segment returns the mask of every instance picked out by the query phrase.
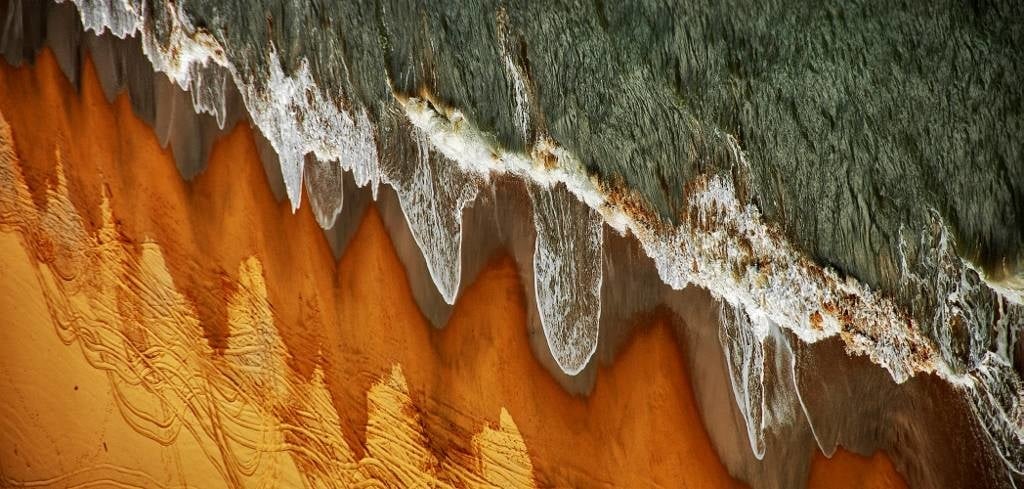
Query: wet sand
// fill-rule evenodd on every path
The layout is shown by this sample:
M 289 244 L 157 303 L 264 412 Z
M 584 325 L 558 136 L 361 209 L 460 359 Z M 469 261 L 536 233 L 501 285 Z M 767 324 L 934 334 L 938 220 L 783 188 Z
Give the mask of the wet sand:
M 0 412 L 7 413 L 0 467 L 7 483 L 68 477 L 59 481 L 113 480 L 138 485 L 279 483 L 361 484 L 374 479 L 390 486 L 442 483 L 478 485 L 730 487 L 739 485 L 723 468 L 698 415 L 683 357 L 667 317 L 646 318 L 609 367 L 601 367 L 591 396 L 571 396 L 561 389 L 531 353 L 524 300 L 515 262 L 499 252 L 460 299 L 445 329 L 433 329 L 415 305 L 409 283 L 378 213 L 371 205 L 340 260 L 336 261 L 306 204 L 293 216 L 287 203 L 276 202 L 264 175 L 250 128 L 242 123 L 216 144 L 206 170 L 189 183 L 180 179 L 169 151 L 160 148 L 151 129 L 135 117 L 124 94 L 109 105 L 87 60 L 78 92 L 67 82 L 48 50 L 30 67 L 3 66 L 0 76 L 0 108 L 17 152 L 2 162 L 10 176 L 0 201 L 0 295 L 5 315 Z M 830 460 L 816 456 L 809 483 L 815 487 L 893 487 L 902 484 L 884 455 L 865 458 L 841 452 Z

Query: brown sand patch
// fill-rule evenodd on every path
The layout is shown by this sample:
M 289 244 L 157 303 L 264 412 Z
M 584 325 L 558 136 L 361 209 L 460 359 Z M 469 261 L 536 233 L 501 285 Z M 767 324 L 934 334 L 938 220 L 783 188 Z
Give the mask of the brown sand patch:
M 841 489 L 865 489 L 906 488 L 907 486 L 889 459 L 884 453 L 879 451 L 868 457 L 861 456 L 840 448 L 831 459 L 825 457 L 820 452 L 816 452 L 813 459 L 808 487 L 812 489 L 820 488 Z

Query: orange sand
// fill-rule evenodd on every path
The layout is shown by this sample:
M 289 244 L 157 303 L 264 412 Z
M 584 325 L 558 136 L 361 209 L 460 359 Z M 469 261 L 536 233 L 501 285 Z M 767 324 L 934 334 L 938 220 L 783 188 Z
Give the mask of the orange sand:
M 325 484 L 332 473 L 354 484 L 373 479 L 390 486 L 420 483 L 500 484 L 728 487 L 738 485 L 721 465 L 698 416 L 682 356 L 664 317 L 638 330 L 610 368 L 601 368 L 593 393 L 584 399 L 566 394 L 532 356 L 527 337 L 524 300 L 514 262 L 498 255 L 459 301 L 445 330 L 433 330 L 417 309 L 404 273 L 377 212 L 371 207 L 341 260 L 336 263 L 306 204 L 293 216 L 287 203 L 275 203 L 260 166 L 250 130 L 242 124 L 216 144 L 207 170 L 189 184 L 179 178 L 169 151 L 160 148 L 151 130 L 133 115 L 125 95 L 108 104 L 87 61 L 79 94 L 63 78 L 50 51 L 43 51 L 33 67 L 0 70 L 0 112 L 10 128 L 32 203 L 24 213 L 81 215 L 81 232 L 68 237 L 72 224 L 58 222 L 50 233 L 1 213 L 0 299 L 34 297 L 4 319 L 39 338 L 38 358 L 22 353 L 9 390 L 37 389 L 54 400 L 68 396 L 66 382 L 42 380 L 41 375 L 89 376 L 101 410 L 69 402 L 63 416 L 18 417 L 34 430 L 0 422 L 0 431 L 37 445 L 35 452 L 0 455 L 0 475 L 23 480 L 53 477 L 112 462 L 106 432 L 129 453 L 117 465 L 138 468 L 171 465 L 170 476 L 145 475 L 175 485 L 204 458 L 225 483 L 242 484 L 254 477 L 246 464 L 227 463 L 241 450 L 288 453 L 291 461 L 276 458 L 271 480 Z M 816 457 L 811 481 L 813 487 L 896 487 L 902 483 L 883 454 L 865 460 L 841 451 L 832 460 Z M 190 387 L 212 391 L 208 397 L 185 395 L 172 380 L 141 377 L 121 388 L 132 354 L 120 371 L 94 359 L 121 355 L 94 349 L 104 339 L 146 356 L 178 361 L 173 370 L 192 372 Z M 173 422 L 196 438 L 177 449 L 174 463 L 141 459 L 160 448 L 158 434 L 127 430 L 115 418 L 135 419 L 130 407 L 151 405 L 179 413 Z M 74 287 L 81 278 L 64 268 L 96 274 L 99 292 Z M 31 457 L 63 450 L 63 440 L 93 440 L 54 459 Z M 76 368 L 67 351 L 79 344 L 89 363 Z M 0 413 L 23 409 L 3 402 L 23 396 L 0 391 Z M 2 344 L 4 357 L 23 347 L 17 336 Z M 95 250 L 82 259 L 61 258 L 78 246 Z M 87 366 L 107 372 L 111 384 L 102 391 L 103 376 L 79 371 Z M 61 366 L 45 366 L 51 354 L 69 358 Z M 148 404 L 141 398 L 156 392 L 161 402 Z M 56 331 L 76 334 L 58 341 Z M 58 169 L 66 175 L 66 184 L 57 181 Z M 275 441 L 254 443 L 256 435 Z M 120 273 L 104 278 L 107 267 Z
M 868 489 L 905 488 L 906 484 L 896 470 L 892 463 L 884 453 L 878 451 L 870 457 L 864 457 L 845 450 L 839 449 L 830 460 L 826 458 L 820 452 L 816 452 L 811 468 L 811 472 L 808 487 L 813 488 L 850 489 Z

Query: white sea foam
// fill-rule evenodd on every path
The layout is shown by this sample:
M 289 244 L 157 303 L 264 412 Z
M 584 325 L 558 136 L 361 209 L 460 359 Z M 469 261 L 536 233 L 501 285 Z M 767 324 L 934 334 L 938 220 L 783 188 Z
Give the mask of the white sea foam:
M 117 37 L 140 36 L 144 52 L 156 71 L 164 73 L 182 88 L 192 93 L 196 110 L 214 114 L 222 128 L 226 118 L 224 103 L 225 71 L 238 89 L 251 119 L 270 143 L 278 155 L 288 197 L 294 209 L 300 205 L 303 165 L 306 154 L 313 154 L 321 162 L 337 161 L 347 170 L 351 171 L 360 185 L 371 184 L 375 190 L 379 180 L 378 159 L 368 116 L 362 111 L 352 115 L 340 108 L 316 86 L 304 59 L 294 74 L 284 74 L 276 51 L 271 45 L 267 54 L 269 70 L 264 81 L 265 88 L 259 89 L 247 80 L 226 57 L 224 48 L 210 33 L 194 27 L 177 3 L 166 3 L 171 23 L 170 35 L 165 43 L 158 43 L 154 36 L 144 28 L 148 4 L 113 0 L 109 2 L 84 0 L 72 0 L 79 10 L 84 28 L 99 33 L 106 31 Z
M 537 233 L 534 256 L 534 274 L 536 302 L 546 339 L 553 356 L 561 369 L 573 376 L 583 370 L 597 349 L 601 307 L 600 295 L 603 276 L 603 225 L 600 215 L 570 194 L 561 186 L 546 188 L 530 185 L 530 192 L 534 207 L 534 221 Z
M 155 71 L 163 73 L 183 89 L 190 91 L 195 109 L 214 116 L 222 129 L 225 122 L 226 110 L 224 106 L 226 82 L 223 72 L 210 69 L 215 65 L 225 68 L 230 67 L 223 49 L 212 35 L 193 26 L 179 5 L 166 9 L 170 22 L 169 37 L 163 47 L 145 32 L 146 8 L 151 4 L 115 0 L 109 1 L 71 0 L 78 8 L 84 29 L 100 34 L 106 31 L 121 39 L 137 35 L 141 35 L 143 52 L 151 62 Z
M 413 236 L 425 259 L 429 273 L 443 298 L 449 304 L 454 304 L 460 286 L 462 258 L 462 210 L 474 201 L 483 183 L 477 174 L 462 171 L 443 156 L 435 153 L 422 130 L 414 129 L 413 134 L 417 149 L 417 156 L 414 161 L 407 162 L 410 171 L 382 177 L 382 181 L 392 186 L 397 193 L 401 207 Z
M 766 447 L 764 436 L 765 425 L 764 414 L 766 410 L 764 391 L 764 341 L 767 335 L 767 330 L 762 321 L 752 321 L 744 310 L 723 305 L 720 314 L 720 322 L 719 339 L 722 345 L 735 401 L 746 424 L 749 443 L 754 454 L 759 459 L 763 459 Z M 759 323 L 761 327 L 754 326 Z

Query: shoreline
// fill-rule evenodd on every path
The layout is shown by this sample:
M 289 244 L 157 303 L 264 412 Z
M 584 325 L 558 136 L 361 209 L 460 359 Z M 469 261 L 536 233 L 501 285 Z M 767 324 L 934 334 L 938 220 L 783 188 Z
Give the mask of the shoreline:
M 358 459 L 366 394 L 394 363 L 400 364 L 413 398 L 421 397 L 426 434 L 445 452 L 468 453 L 466 433 L 502 423 L 500 412 L 505 409 L 521 431 L 540 485 L 582 482 L 583 473 L 598 474 L 590 482 L 631 475 L 608 472 L 636 447 L 647 450 L 651 479 L 669 483 L 700 472 L 719 481 L 729 481 L 700 421 L 680 348 L 664 317 L 633 331 L 611 366 L 600 366 L 593 392 L 586 399 L 566 394 L 535 358 L 528 342 L 522 289 L 515 263 L 506 255 L 493 259 L 458 302 L 446 329 L 434 330 L 419 310 L 377 210 L 371 204 L 342 259 L 336 262 L 307 205 L 292 215 L 287 203 L 276 202 L 263 174 L 250 131 L 242 124 L 215 143 L 208 168 L 191 183 L 181 181 L 168 150 L 160 150 L 150 129 L 134 117 L 124 94 L 109 108 L 87 61 L 80 95 L 68 94 L 53 81 L 63 77 L 49 53 L 43 52 L 32 69 L 4 67 L 3 93 L 23 93 L 7 85 L 14 79 L 41 87 L 47 103 L 13 112 L 11 100 L 3 100 L 2 112 L 11 124 L 20 157 L 23 153 L 36 206 L 53 183 L 53 147 L 43 143 L 53 135 L 19 133 L 42 106 L 51 108 L 52 128 L 60 135 L 69 199 L 82 217 L 86 234 L 98 234 L 103 228 L 102 197 L 106 194 L 124 250 L 140 250 L 153 243 L 161 248 L 173 285 L 191 302 L 214 355 L 223 355 L 231 340 L 228 301 L 244 279 L 239 273 L 250 257 L 257 257 L 266 280 L 266 296 L 292 373 L 309 382 L 320 368 L 347 441 Z M 642 441 L 657 440 L 665 425 L 686 426 L 668 433 L 688 433 L 688 448 L 678 446 L 679 438 L 664 442 L 689 456 L 665 462 L 665 451 Z M 642 399 L 661 409 L 638 419 L 622 419 L 623 412 L 632 413 L 628 399 Z M 624 435 L 619 450 L 607 450 L 603 442 Z M 224 291 L 223 297 L 187 292 L 195 289 Z M 632 459 L 628 465 L 642 475 L 644 464 Z M 466 412 L 444 412 L 453 403 Z M 590 434 L 587 443 L 569 434 Z M 560 436 L 550 428 L 567 424 Z M 586 460 L 563 463 L 575 454 Z M 320 330 L 309 331 L 307 324 L 321 324 Z M 84 128 L 91 134 L 74 138 Z M 376 278 L 370 285 L 357 282 Z

